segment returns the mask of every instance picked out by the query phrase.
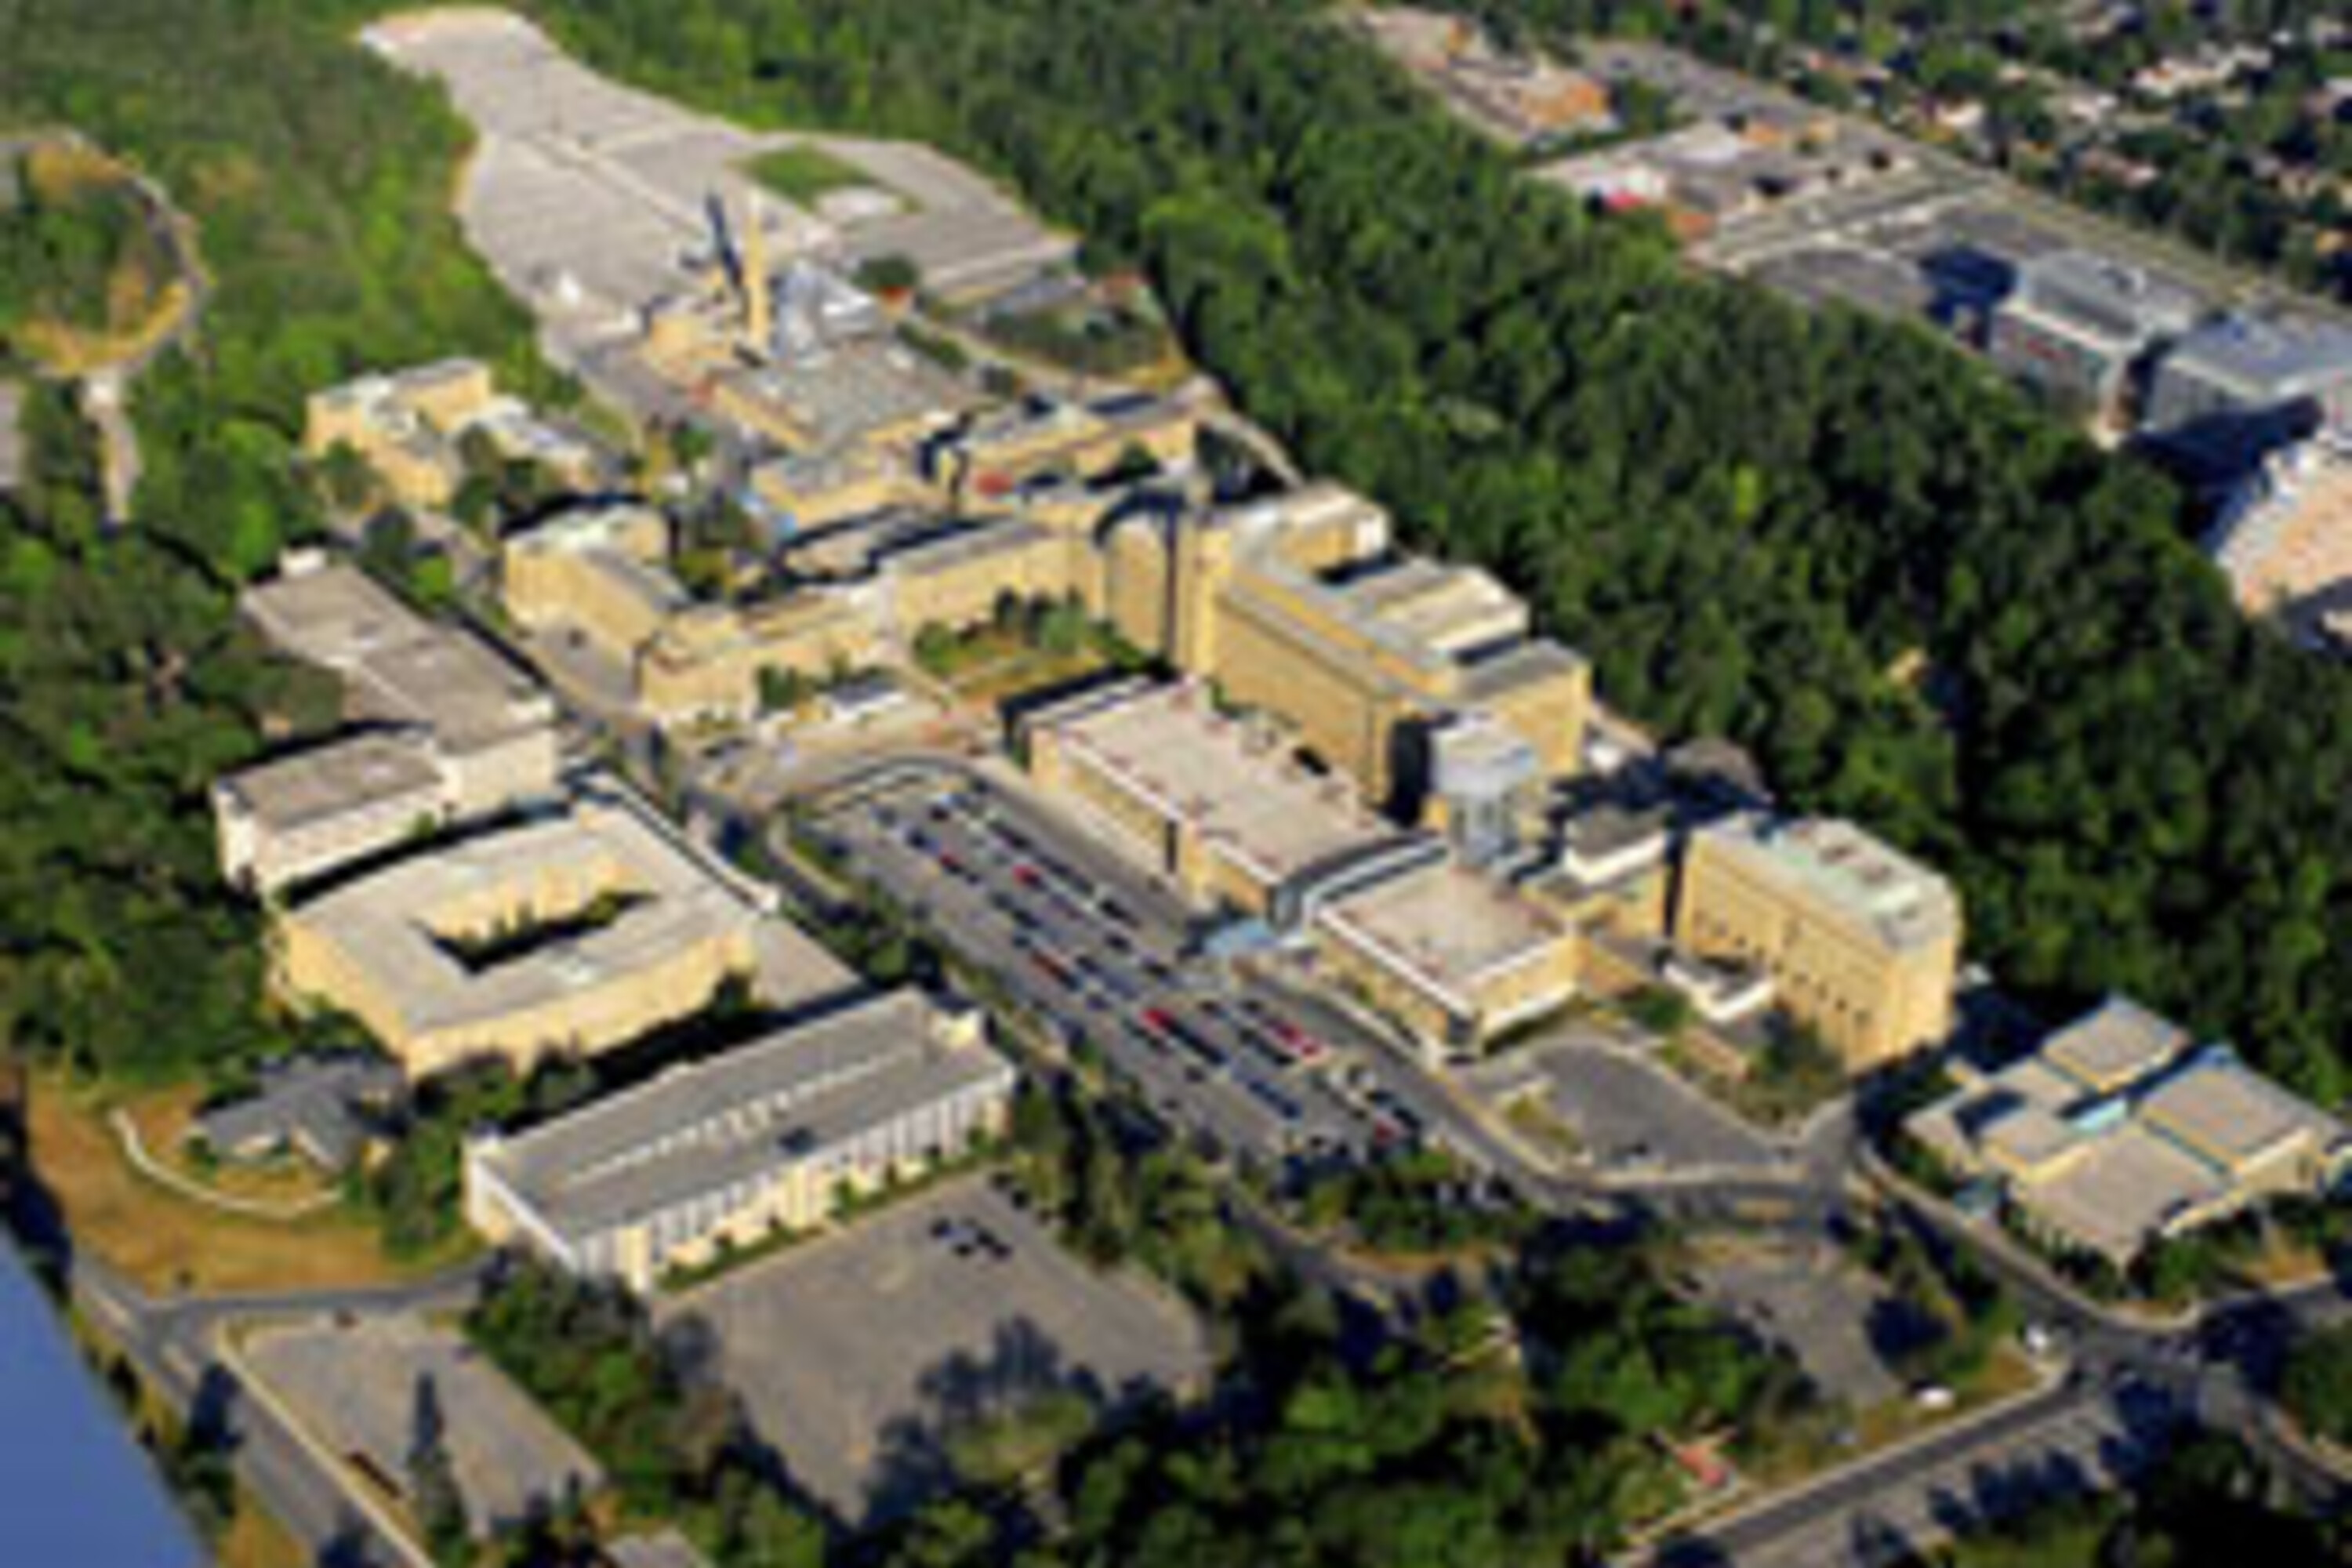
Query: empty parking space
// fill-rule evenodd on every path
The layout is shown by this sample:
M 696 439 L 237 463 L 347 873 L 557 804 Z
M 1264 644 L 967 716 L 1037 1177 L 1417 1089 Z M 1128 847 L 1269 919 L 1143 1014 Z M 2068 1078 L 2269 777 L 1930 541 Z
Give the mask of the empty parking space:
M 1762 1170 L 1778 1163 L 1780 1153 L 1768 1140 L 1634 1049 L 1595 1036 L 1571 1036 L 1531 1047 L 1526 1062 L 1516 1065 L 1516 1091 L 1541 1094 L 1545 1107 L 1568 1126 L 1591 1164 L 1602 1171 L 1645 1174 Z
M 1045 1390 L 1071 1390 L 1107 1408 L 1150 1390 L 1188 1390 L 1206 1376 L 1210 1362 L 1200 1326 L 1177 1303 L 1138 1282 L 1098 1274 L 1061 1247 L 1045 1229 L 982 1178 L 968 1178 L 883 1211 L 845 1233 L 729 1277 L 664 1309 L 665 1327 L 692 1321 L 709 1332 L 722 1374 L 745 1398 L 754 1425 L 811 1494 L 850 1521 L 866 1521 L 898 1513 L 934 1491 L 950 1475 L 941 1439 L 960 1423 L 1003 1410 Z
M 394 1496 L 404 1494 L 420 1437 L 436 1421 L 476 1533 L 519 1524 L 538 1509 L 595 1489 L 600 1476 L 592 1459 L 457 1331 L 405 1315 L 314 1321 L 256 1332 L 247 1354 L 255 1372 L 316 1441 L 360 1470 L 376 1489 Z

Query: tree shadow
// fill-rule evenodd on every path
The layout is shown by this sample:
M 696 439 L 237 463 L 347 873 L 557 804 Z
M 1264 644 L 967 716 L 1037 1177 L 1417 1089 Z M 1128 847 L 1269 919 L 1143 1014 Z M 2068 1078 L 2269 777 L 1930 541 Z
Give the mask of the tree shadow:
M 955 1435 L 981 1422 L 1007 1415 L 1047 1394 L 1076 1394 L 1101 1416 L 1133 1408 L 1159 1394 L 1160 1390 L 1139 1377 L 1108 1385 L 1095 1370 L 1070 1363 L 1060 1346 L 1025 1315 L 999 1323 L 984 1353 L 958 1350 L 925 1371 L 915 1383 L 920 1411 L 894 1417 L 879 1434 L 877 1457 L 865 1485 L 864 1529 L 893 1522 L 955 1485 L 958 1479 L 950 1447 Z

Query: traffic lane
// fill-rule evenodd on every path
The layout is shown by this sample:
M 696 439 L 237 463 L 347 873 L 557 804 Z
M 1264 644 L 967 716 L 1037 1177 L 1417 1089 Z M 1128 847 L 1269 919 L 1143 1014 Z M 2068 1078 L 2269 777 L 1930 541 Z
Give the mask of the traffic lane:
M 1885 1514 L 1914 1493 L 1950 1494 L 1955 1476 L 1966 1478 L 1974 1467 L 2023 1465 L 2077 1440 L 2088 1430 L 2100 1433 L 2102 1458 L 2120 1468 L 2170 1425 L 2159 1407 L 2136 1393 L 2118 1394 L 2084 1384 L 2068 1383 L 1885 1454 L 1862 1459 L 1806 1488 L 1759 1505 L 1719 1526 L 1664 1542 L 1645 1560 L 1656 1568 L 1681 1568 L 1686 1564 L 1775 1564 L 1822 1561 L 1804 1554 L 1822 1543 L 1822 1531 L 1847 1531 L 1855 1519 Z

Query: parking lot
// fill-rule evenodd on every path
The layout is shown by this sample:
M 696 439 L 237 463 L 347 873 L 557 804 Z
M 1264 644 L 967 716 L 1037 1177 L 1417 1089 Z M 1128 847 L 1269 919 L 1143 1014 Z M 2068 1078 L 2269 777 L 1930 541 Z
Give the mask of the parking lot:
M 1578 1030 L 1534 1044 L 1474 1076 L 1497 1100 L 1530 1093 L 1574 1135 L 1582 1159 L 1599 1173 L 1632 1175 L 1759 1172 L 1776 1165 L 1782 1156 L 1766 1138 L 1634 1048 L 1600 1033 Z
M 604 78 L 564 54 L 532 24 L 508 12 L 451 10 L 398 17 L 369 29 L 369 41 L 390 60 L 442 82 L 479 136 L 460 195 L 460 215 L 469 238 L 509 287 L 583 342 L 626 333 L 628 313 L 680 283 L 682 257 L 709 248 L 714 200 L 739 213 L 751 184 L 742 169 L 758 153 L 807 142 L 871 180 L 855 211 L 804 212 L 771 192 L 762 202 L 793 245 L 837 247 L 850 261 L 895 253 L 914 258 L 937 289 L 1015 279 L 1067 258 L 1072 248 L 973 171 L 924 146 L 854 138 L 751 132 Z
M 447 1453 L 477 1535 L 520 1523 L 537 1508 L 594 1490 L 602 1482 L 594 1461 L 457 1332 L 412 1316 L 373 1316 L 352 1321 L 323 1319 L 257 1331 L 247 1352 L 255 1372 L 320 1444 L 341 1457 L 386 1496 L 404 1495 L 421 1425 L 436 1405 Z
M 972 1176 L 903 1202 L 835 1236 L 750 1268 L 670 1303 L 660 1314 L 666 1331 L 694 1320 L 709 1331 L 722 1376 L 743 1395 L 755 1428 L 781 1452 L 796 1481 L 848 1522 L 869 1522 L 903 1513 L 950 1479 L 943 1438 L 961 1423 L 1003 1411 L 1046 1390 L 1071 1390 L 1106 1409 L 1150 1390 L 1184 1391 L 1199 1385 L 1211 1368 L 1200 1325 L 1172 1300 L 1134 1281 L 1099 1275 L 1060 1247 L 1045 1227 L 984 1179 Z
M 1185 911 L 1163 892 L 996 789 L 968 779 L 928 775 L 858 796 L 823 815 L 819 831 L 863 873 L 941 932 L 970 961 L 991 973 L 1066 1047 L 1089 1040 L 1163 1121 L 1220 1152 L 1293 1172 L 1409 1141 L 1422 1131 L 1423 1117 L 1360 1073 L 1342 1076 L 1328 1018 L 1309 1027 L 1288 1000 L 1189 955 Z
M 1873 1335 L 1874 1325 L 1891 1310 L 1885 1289 L 1850 1265 L 1839 1252 L 1825 1244 L 1799 1246 L 1740 1237 L 1723 1246 L 1703 1260 L 1696 1270 L 1705 1298 L 1789 1351 L 1825 1395 L 1858 1412 L 1901 1394 L 1904 1389 Z

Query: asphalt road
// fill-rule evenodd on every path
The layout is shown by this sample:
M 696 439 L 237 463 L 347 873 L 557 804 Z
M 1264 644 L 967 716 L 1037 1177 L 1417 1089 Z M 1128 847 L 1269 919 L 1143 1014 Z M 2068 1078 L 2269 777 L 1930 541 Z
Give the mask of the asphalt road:
M 221 1352 L 221 1335 L 236 1322 L 283 1313 L 405 1312 L 457 1306 L 469 1298 L 479 1276 L 472 1268 L 411 1286 L 388 1289 L 156 1300 L 96 1259 L 81 1258 L 69 1271 L 77 1302 L 113 1338 L 152 1388 L 183 1419 L 215 1424 L 230 1442 L 238 1477 L 301 1544 L 311 1562 L 339 1568 L 430 1568 L 425 1560 L 370 1518 L 347 1494 L 341 1478 L 310 1449 L 264 1402 L 255 1396 Z

